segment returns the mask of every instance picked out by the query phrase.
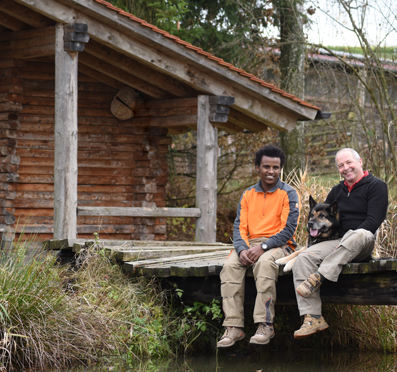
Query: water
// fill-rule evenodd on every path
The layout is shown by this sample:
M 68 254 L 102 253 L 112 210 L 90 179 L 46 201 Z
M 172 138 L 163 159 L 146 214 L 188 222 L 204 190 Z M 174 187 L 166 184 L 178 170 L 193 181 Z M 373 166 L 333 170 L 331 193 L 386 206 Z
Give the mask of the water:
M 254 356 L 235 353 L 222 352 L 217 355 L 212 355 L 182 359 L 150 360 L 135 361 L 128 363 L 124 363 L 117 360 L 105 364 L 88 367 L 78 367 L 68 371 L 73 372 L 124 372 L 128 371 L 141 372 L 337 372 L 397 372 L 397 355 L 393 354 L 371 353 L 323 353 L 310 349 L 300 349 L 289 353 L 272 352 L 268 351 Z

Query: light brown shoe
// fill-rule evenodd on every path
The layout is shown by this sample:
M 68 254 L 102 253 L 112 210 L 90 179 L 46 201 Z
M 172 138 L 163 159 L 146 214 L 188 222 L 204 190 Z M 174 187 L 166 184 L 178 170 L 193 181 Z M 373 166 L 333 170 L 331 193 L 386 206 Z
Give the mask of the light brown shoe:
M 324 330 L 328 328 L 329 326 L 326 322 L 322 316 L 320 317 L 322 318 L 317 319 L 308 314 L 306 315 L 305 316 L 304 321 L 300 329 L 294 332 L 294 338 L 297 339 L 302 339 L 319 332 Z
M 243 328 L 233 327 L 226 327 L 225 333 L 223 335 L 217 344 L 217 348 L 224 348 L 229 347 L 235 344 L 235 342 L 244 339 L 245 335 L 242 329 Z
M 301 296 L 305 298 L 309 297 L 310 296 L 319 288 L 322 283 L 321 281 L 321 277 L 319 273 L 315 273 L 310 275 L 308 279 L 303 282 L 296 288 L 296 292 Z
M 273 326 L 269 326 L 265 323 L 260 323 L 257 330 L 255 335 L 251 337 L 250 342 L 252 344 L 265 345 L 269 343 L 271 339 L 275 336 L 274 328 Z

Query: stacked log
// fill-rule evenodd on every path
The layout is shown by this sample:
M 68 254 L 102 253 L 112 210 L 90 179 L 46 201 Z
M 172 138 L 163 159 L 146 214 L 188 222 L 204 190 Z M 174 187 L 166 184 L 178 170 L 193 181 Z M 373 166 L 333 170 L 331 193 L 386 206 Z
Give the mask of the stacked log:
M 14 60 L 0 60 L 0 232 L 3 232 L 3 240 L 11 240 L 13 236 L 13 226 L 16 221 L 14 204 L 16 196 L 15 187 L 18 180 L 18 167 L 21 159 L 16 155 L 17 137 L 17 131 L 20 127 L 19 114 L 22 108 L 22 82 L 18 75 L 18 61 Z
M 118 90 L 79 73 L 78 114 L 78 206 L 151 207 L 165 207 L 165 185 L 168 179 L 168 166 L 165 158 L 170 139 L 167 135 L 167 128 L 161 128 L 145 126 L 134 126 L 132 120 L 120 121 L 113 116 L 110 110 L 110 103 Z M 19 70 L 24 94 L 22 103 L 24 108 L 19 112 L 20 128 L 16 131 L 17 153 L 21 160 L 19 167 L 19 180 L 15 189 L 15 215 L 19 220 L 17 232 L 37 233 L 40 240 L 51 239 L 53 230 L 54 152 L 54 82 L 55 70 L 53 61 L 41 58 L 34 61 L 26 61 L 24 68 Z M 98 232 L 101 239 L 138 240 L 165 240 L 165 218 L 104 217 L 78 216 L 77 225 L 78 238 L 92 238 L 94 232 Z

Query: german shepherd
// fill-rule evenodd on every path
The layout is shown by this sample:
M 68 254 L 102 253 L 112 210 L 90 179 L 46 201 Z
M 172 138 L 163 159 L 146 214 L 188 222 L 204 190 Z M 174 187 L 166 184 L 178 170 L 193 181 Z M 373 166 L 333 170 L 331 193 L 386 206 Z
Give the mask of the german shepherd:
M 307 229 L 309 233 L 306 246 L 290 255 L 275 261 L 276 264 L 280 265 L 285 264 L 283 271 L 286 272 L 291 271 L 294 262 L 297 256 L 308 247 L 315 244 L 328 240 L 336 239 L 339 237 L 340 225 L 340 219 L 338 205 L 336 201 L 335 201 L 330 204 L 318 203 L 310 196 L 309 199 L 310 210 L 308 218 Z

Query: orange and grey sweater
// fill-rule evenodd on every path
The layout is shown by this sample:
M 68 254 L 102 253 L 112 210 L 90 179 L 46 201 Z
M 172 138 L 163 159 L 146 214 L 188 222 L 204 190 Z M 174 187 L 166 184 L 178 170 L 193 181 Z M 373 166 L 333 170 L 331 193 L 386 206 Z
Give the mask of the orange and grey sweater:
M 266 242 L 269 248 L 275 248 L 287 244 L 293 249 L 297 246 L 294 240 L 294 235 L 297 227 L 299 216 L 299 199 L 296 190 L 279 179 L 274 187 L 266 193 L 262 188 L 260 179 L 257 184 L 247 189 L 243 194 L 238 205 L 237 214 L 234 224 L 233 239 L 233 243 L 238 255 L 243 250 L 249 249 L 249 243 L 248 239 L 252 239 L 264 237 L 269 238 Z

